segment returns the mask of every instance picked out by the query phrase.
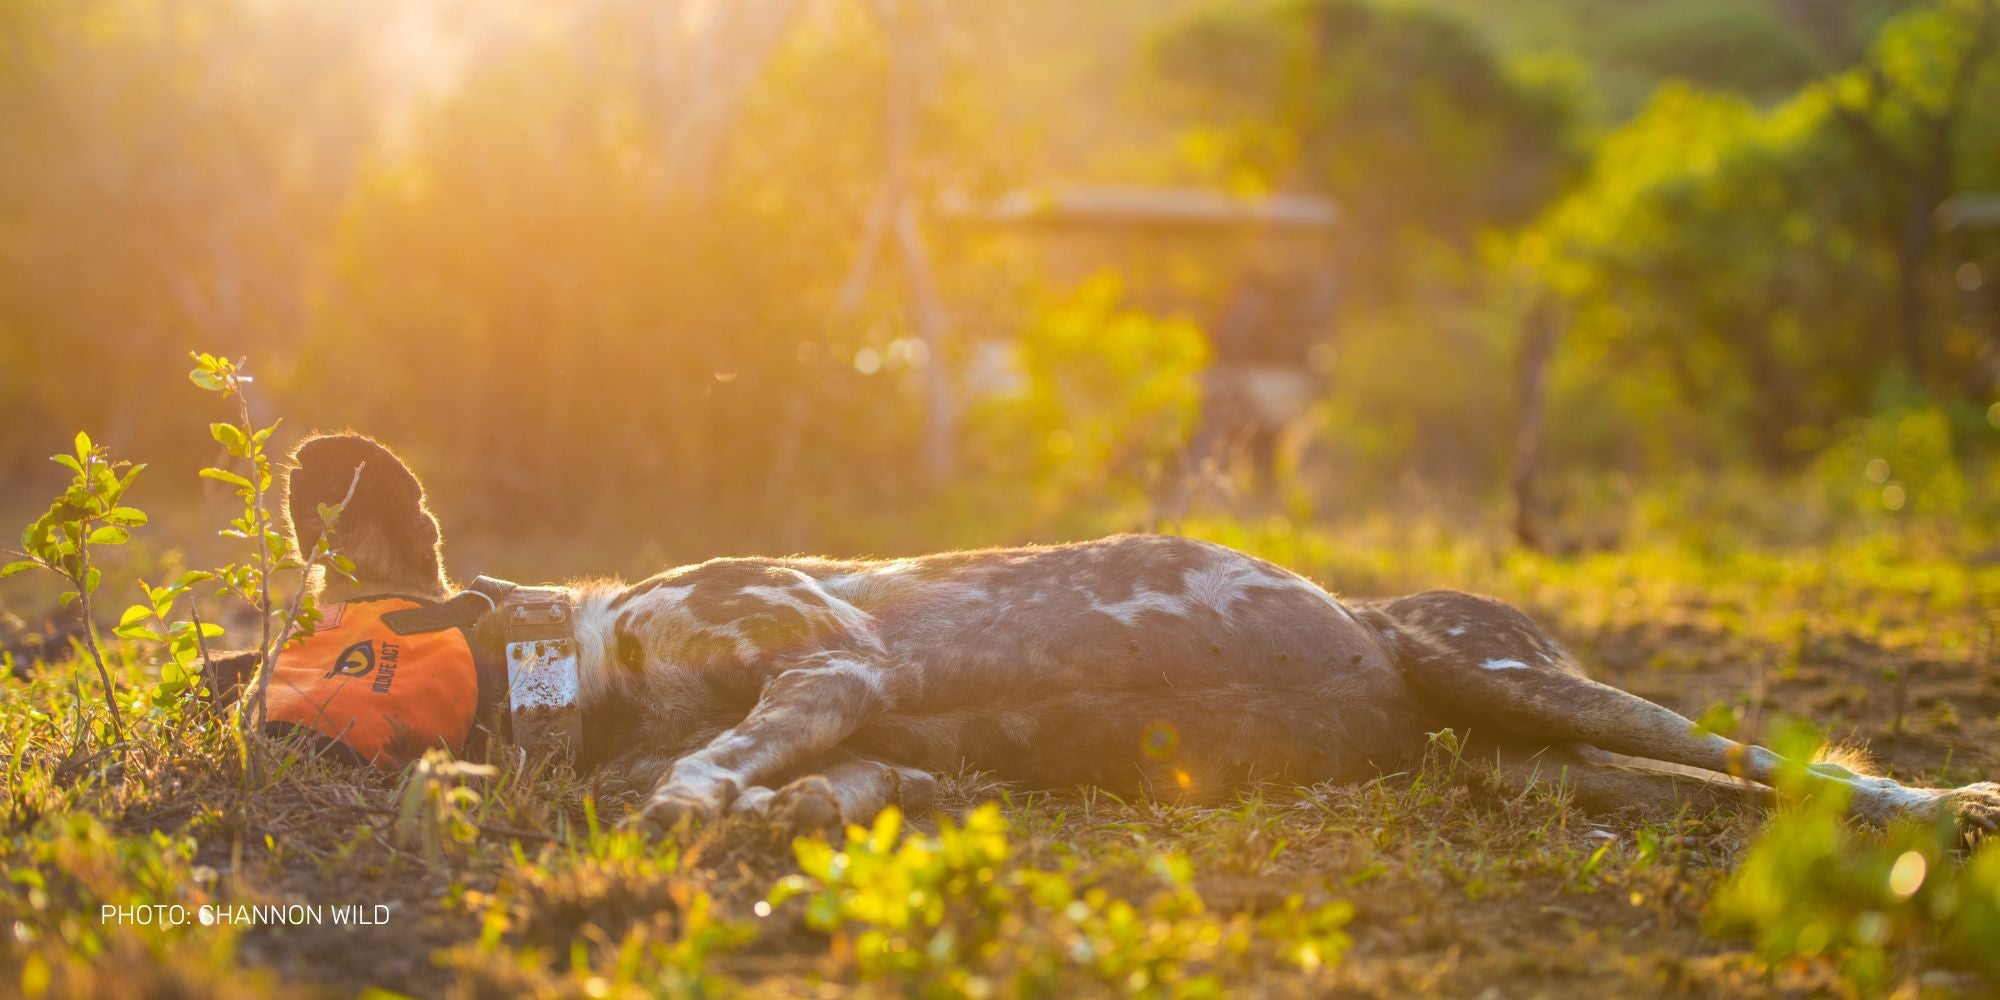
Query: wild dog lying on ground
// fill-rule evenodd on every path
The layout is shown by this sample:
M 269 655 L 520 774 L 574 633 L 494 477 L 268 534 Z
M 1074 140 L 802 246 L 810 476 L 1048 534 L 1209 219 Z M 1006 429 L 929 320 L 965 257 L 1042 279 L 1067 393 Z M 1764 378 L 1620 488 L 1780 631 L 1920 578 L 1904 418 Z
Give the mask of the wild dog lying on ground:
M 948 553 L 887 561 L 733 557 L 670 570 L 633 585 L 601 580 L 573 585 L 585 723 L 577 766 L 651 790 L 633 821 L 657 830 L 735 810 L 805 827 L 866 818 L 892 802 L 922 810 L 938 773 L 974 768 L 1028 788 L 1086 785 L 1176 799 L 1215 801 L 1254 781 L 1357 782 L 1417 764 L 1432 732 L 1451 727 L 1514 783 L 1564 780 L 1587 809 L 1729 806 L 1767 798 L 1780 761 L 1774 752 L 1704 732 L 1675 712 L 1589 678 L 1559 645 L 1518 610 L 1495 600 L 1444 590 L 1389 600 L 1344 602 L 1298 574 L 1224 547 L 1172 536 L 1121 536 L 1077 544 Z M 446 596 L 438 530 L 418 481 L 393 454 L 365 437 L 343 435 L 308 439 L 295 453 L 287 507 L 297 535 L 308 546 L 321 530 L 315 505 L 340 500 L 366 463 L 335 537 L 360 579 L 326 584 L 323 603 L 380 593 Z M 2000 784 L 1929 790 L 1820 763 L 1816 780 L 1849 787 L 1855 813 L 1871 819 L 1950 813 L 1969 835 L 2000 824 Z

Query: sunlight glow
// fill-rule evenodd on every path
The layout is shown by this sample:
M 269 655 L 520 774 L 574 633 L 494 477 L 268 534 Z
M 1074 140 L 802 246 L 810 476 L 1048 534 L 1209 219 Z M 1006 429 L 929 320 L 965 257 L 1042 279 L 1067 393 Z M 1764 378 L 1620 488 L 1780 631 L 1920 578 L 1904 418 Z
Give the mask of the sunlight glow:
M 1899 897 L 1906 898 L 1915 894 L 1924 882 L 1927 872 L 1927 861 L 1922 853 L 1915 851 L 1908 851 L 1901 855 L 1893 865 L 1888 882 L 1891 892 Z

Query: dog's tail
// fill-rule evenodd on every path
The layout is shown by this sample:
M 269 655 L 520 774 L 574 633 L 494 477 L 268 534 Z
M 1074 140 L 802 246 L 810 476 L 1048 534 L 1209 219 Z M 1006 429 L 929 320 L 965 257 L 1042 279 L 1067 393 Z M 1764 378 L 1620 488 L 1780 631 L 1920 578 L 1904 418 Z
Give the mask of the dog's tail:
M 370 437 L 352 433 L 310 436 L 293 451 L 284 510 L 293 537 L 306 555 L 326 530 L 320 506 L 344 504 L 334 526 L 333 548 L 356 563 L 356 575 L 371 591 L 440 597 L 448 590 L 441 554 L 440 532 L 420 481 L 392 451 Z

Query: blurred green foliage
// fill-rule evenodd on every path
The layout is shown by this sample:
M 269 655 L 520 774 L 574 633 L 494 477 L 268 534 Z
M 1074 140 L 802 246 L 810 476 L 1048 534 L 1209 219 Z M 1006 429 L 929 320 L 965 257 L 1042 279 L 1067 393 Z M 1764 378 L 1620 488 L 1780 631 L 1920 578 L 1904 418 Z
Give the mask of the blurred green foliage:
M 1313 355 L 1288 360 L 1321 397 L 1279 464 L 1289 510 L 1315 515 L 1404 506 L 1412 495 L 1481 517 L 1520 461 L 1519 427 L 1544 425 L 1540 476 L 1559 510 L 1588 516 L 1611 496 L 1732 469 L 1822 484 L 1838 510 L 1983 530 L 2000 428 L 2000 234 L 1938 213 L 1948 199 L 2000 189 L 2000 76 L 1993 0 L 1771 2 L 1518 0 L 1495 4 L 1288 0 L 928 5 L 910 0 L 711 5 L 685 14 L 630 0 L 563 9 L 499 2 L 464 20 L 403 0 L 330 5 L 93 0 L 10 4 L 0 16 L 9 66 L 0 99 L 0 471 L 25 484 L 47 443 L 85 424 L 121 453 L 178 466 L 204 457 L 148 376 L 194 345 L 265 359 L 270 400 L 298 428 L 351 426 L 381 434 L 424 470 L 454 537 L 564 535 L 575 523 L 644 518 L 652 540 L 626 567 L 732 549 L 905 547 L 1057 530 L 1102 515 L 1129 526 L 1178 517 L 1189 479 L 1213 472 L 1197 431 L 1213 414 L 1204 368 L 1228 363 L 1226 304 L 1291 268 L 1290 288 L 1331 287 L 1331 306 L 1297 311 Z M 1341 220 L 1324 257 L 1250 226 L 1165 234 L 1130 220 L 1042 230 L 952 209 L 1065 181 L 1328 196 Z M 1545 420 L 1524 405 L 1527 372 L 1546 366 Z M 1860 485 L 1844 470 L 1880 459 L 1896 481 Z M 1527 352 L 1538 316 L 1555 331 L 1546 359 Z M 923 460 L 941 439 L 955 458 L 946 478 Z M 167 483 L 164 510 L 192 500 L 192 483 Z M 39 490 L 6 489 L 0 506 L 20 507 Z
M 1779 792 L 1789 803 L 1746 853 L 1738 869 L 1716 893 L 1708 920 L 1717 932 L 1752 937 L 1770 963 L 1827 958 L 1838 963 L 1845 978 L 1865 993 L 1878 994 L 1890 984 L 1892 951 L 1913 941 L 1937 941 L 1950 962 L 1992 975 L 2000 971 L 2000 959 L 1991 946 L 2000 939 L 2000 848 L 1985 842 L 1965 858 L 1957 856 L 1957 835 L 1948 819 L 1929 825 L 1905 820 L 1885 832 L 1858 830 L 1847 822 L 1845 787 L 1831 784 L 1811 785 L 1809 761 L 1820 737 L 1811 725 L 1799 724 L 1778 745 L 1791 763 L 1780 775 Z
M 1505 62 L 1483 37 L 1457 17 L 1418 5 L 1386 5 L 1350 0 L 1286 0 L 1277 3 L 1217 4 L 1165 30 L 1156 45 L 1157 72 L 1166 86 L 1194 91 L 1213 129 L 1195 136 L 1217 147 L 1204 153 L 1227 161 L 1236 184 L 1266 190 L 1305 187 L 1338 195 L 1368 255 L 1379 259 L 1407 236 L 1463 238 L 1487 226 L 1516 224 L 1532 217 L 1579 161 L 1573 130 L 1580 80 Z
M 1211 358 L 1206 336 L 1188 319 L 1159 319 L 1124 305 L 1122 283 L 1113 275 L 1099 275 L 1044 307 L 1018 340 L 1008 366 L 1015 374 L 1012 383 L 985 396 L 968 414 L 969 452 L 981 458 L 971 474 L 1016 497 L 998 506 L 1024 516 L 1015 529 L 1038 526 L 1075 507 L 1145 511 L 1147 500 L 1167 482 L 1196 428 L 1201 406 L 1200 376 Z

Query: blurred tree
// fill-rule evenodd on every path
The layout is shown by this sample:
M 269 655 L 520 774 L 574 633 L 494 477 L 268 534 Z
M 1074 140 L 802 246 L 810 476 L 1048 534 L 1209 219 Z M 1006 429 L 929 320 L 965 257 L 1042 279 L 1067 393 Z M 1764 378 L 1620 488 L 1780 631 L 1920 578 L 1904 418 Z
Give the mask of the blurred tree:
M 846 526 L 923 507 L 940 492 L 918 458 L 960 448 L 954 480 L 990 497 L 1123 498 L 1158 462 L 1119 459 L 1103 484 L 1046 455 L 1050 433 L 1064 428 L 1078 454 L 1177 426 L 1092 380 L 1136 358 L 1179 372 L 1187 351 L 1156 359 L 1133 330 L 1180 342 L 1177 324 L 1125 315 L 1229 298 L 1256 252 L 1249 238 L 1167 253 L 1153 235 L 1057 255 L 924 218 L 939 191 L 981 197 L 1053 181 L 1177 184 L 1326 193 L 1343 206 L 1347 228 L 1329 262 L 1299 265 L 1337 276 L 1335 316 L 1313 318 L 1312 375 L 1334 385 L 1314 487 L 1362 498 L 1409 479 L 1493 489 L 1508 467 L 1657 468 L 1685 458 L 1789 464 L 1855 432 L 1843 421 L 1957 400 L 1949 442 L 1986 417 L 1999 364 L 1991 241 L 1931 228 L 1939 198 L 2000 188 L 1995 0 L 1494 0 L 1117 0 L 956 5 L 937 0 L 592 0 L 355 0 L 337 5 L 247 0 L 12 0 L 0 16 L 0 477 L 80 426 L 154 462 L 183 462 L 203 439 L 157 382 L 192 346 L 251 354 L 292 427 L 358 425 L 405 445 L 428 470 L 448 513 L 514 530 L 536 504 L 607 521 L 642 514 L 687 532 L 683 549 L 838 545 Z M 993 340 L 1053 344 L 1069 331 L 1040 374 L 1063 416 L 973 402 Z M 1112 259 L 1126 269 L 1123 301 L 1087 307 L 1050 292 Z M 1587 128 L 1591 109 L 1621 117 L 1663 76 L 1679 77 L 1618 128 Z M 1090 409 L 1074 385 L 1108 393 L 1101 415 Z M 1508 428 L 1509 393 L 1528 403 Z
M 1525 56 L 1559 53 L 1583 66 L 1589 81 L 1589 108 L 1598 120 L 1614 123 L 1630 118 L 1661 83 L 1671 79 L 1706 89 L 1727 91 L 1763 103 L 1782 101 L 1827 72 L 1855 63 L 1884 20 L 1910 7 L 1910 0 L 1433 0 L 1484 30 L 1504 52 Z M 1846 53 L 1830 63 L 1826 59 L 1829 47 Z
M 74 3 L 12 2 L 0 7 L 0 221 L 0 442 L 0 463 L 38 455 L 83 424 L 122 450 L 168 459 L 176 441 L 199 442 L 199 435 L 158 427 L 160 404 L 149 390 L 165 372 L 180 369 L 191 346 L 241 352 L 253 340 L 284 351 L 302 326 L 305 278 L 322 246 L 357 154 L 375 126 L 362 99 L 373 72 L 361 43 L 380 4 L 272 6 L 226 0 L 82 0 Z
M 1411 472 L 1438 473 L 1455 485 L 1486 485 L 1506 463 L 1507 445 L 1492 416 L 1511 386 L 1489 377 L 1496 343 L 1461 314 L 1482 292 L 1472 250 L 1483 235 L 1530 223 L 1579 176 L 1586 156 L 1579 79 L 1572 63 L 1546 58 L 1504 59 L 1485 36 L 1457 14 L 1425 6 L 1347 0 L 1269 0 L 1257 3 L 1212 5 L 1170 24 L 1154 45 L 1156 70 L 1192 98 L 1193 112 L 1205 122 L 1182 142 L 1185 155 L 1241 188 L 1310 189 L 1337 197 L 1345 213 L 1335 266 L 1342 299 L 1337 338 L 1343 363 L 1334 370 L 1329 456 L 1345 468 L 1336 480 L 1382 488 Z M 1525 377 L 1518 387 L 1525 395 L 1541 383 Z M 1525 456 L 1537 453 L 1531 439 L 1515 449 Z
M 1819 62 L 1810 43 L 1788 23 L 1780 6 L 1814 6 L 1783 0 L 1678 0 L 1625 5 L 1605 22 L 1599 41 L 1610 53 L 1653 80 L 1668 78 L 1690 81 L 1704 87 L 1734 91 L 1755 99 L 1782 99 L 1817 76 Z
M 1931 303 L 1943 272 L 1936 257 L 1937 210 L 1970 174 L 1989 181 L 1997 174 L 1991 147 L 1963 141 L 1975 135 L 1991 139 L 2000 128 L 2000 3 L 1990 0 L 1948 0 L 1931 9 L 1917 11 L 1898 19 L 1881 35 L 1868 59 L 1828 83 L 1831 114 L 1858 150 L 1881 193 L 1894 193 L 1876 226 L 1894 247 L 1897 330 L 1904 364 L 1912 375 L 1935 385 L 1949 378 L 1950 371 L 1938 373 L 1932 342 L 1939 338 Z
M 545 505 L 608 523 L 635 516 L 697 536 L 726 532 L 749 545 L 786 546 L 787 532 L 836 520 L 841 511 L 906 495 L 923 481 L 917 455 L 919 370 L 944 360 L 904 344 L 910 324 L 895 297 L 868 297 L 829 324 L 828 311 L 852 262 L 885 166 L 885 100 L 894 49 L 870 6 L 837 2 L 795 22 L 768 52 L 737 53 L 757 66 L 723 128 L 714 114 L 658 107 L 660 44 L 646 5 L 605 4 L 487 51 L 452 98 L 419 120 L 408 146 L 371 164 L 341 220 L 334 275 L 294 381 L 309 422 L 354 421 L 377 427 L 416 425 L 419 458 L 468 525 L 518 522 L 521 509 Z M 718 130 L 698 172 L 678 138 L 689 131 Z M 748 45 L 763 46 L 770 26 L 762 21 Z
M 1187 137 L 1188 154 L 1216 164 L 1240 187 L 1317 190 L 1337 197 L 1349 212 L 1354 265 L 1367 292 L 1403 277 L 1397 254 L 1432 239 L 1462 244 L 1486 227 L 1525 223 L 1559 190 L 1581 162 L 1571 80 L 1544 72 L 1546 65 L 1509 67 L 1461 20 L 1432 9 L 1349 0 L 1276 0 L 1265 3 L 1214 5 L 1172 24 L 1155 43 L 1156 66 L 1163 76 L 1186 90 L 1210 123 Z
M 648 117 L 660 124 L 657 180 L 664 194 L 704 195 L 712 188 L 724 149 L 741 116 L 744 105 L 787 36 L 801 5 L 800 0 L 738 0 L 729 4 L 680 0 L 662 3 L 609 0 L 596 16 L 577 19 L 580 66 L 588 64 L 602 38 L 601 27 L 609 21 L 635 29 L 643 57 L 640 73 L 651 75 L 653 87 L 641 85 Z
M 1968 358 L 1947 356 L 1944 328 L 1929 319 L 1928 303 L 1949 282 L 1952 269 L 1936 258 L 1931 214 L 1964 171 L 1990 169 L 1977 147 L 1964 144 L 2000 106 L 1992 49 L 1995 4 L 1976 0 L 1916 11 L 1889 24 L 1864 65 L 1834 75 L 1767 113 L 1742 100 L 1669 85 L 1638 117 L 1605 140 L 1590 180 L 1520 241 L 1518 268 L 1569 305 L 1572 337 L 1598 341 L 1620 369 L 1670 372 L 1686 403 L 1706 410 L 1723 432 L 1713 442 L 1740 438 L 1764 464 L 1785 465 L 1824 446 L 1837 420 L 1870 411 L 1888 371 L 1936 387 L 1953 386 Z

